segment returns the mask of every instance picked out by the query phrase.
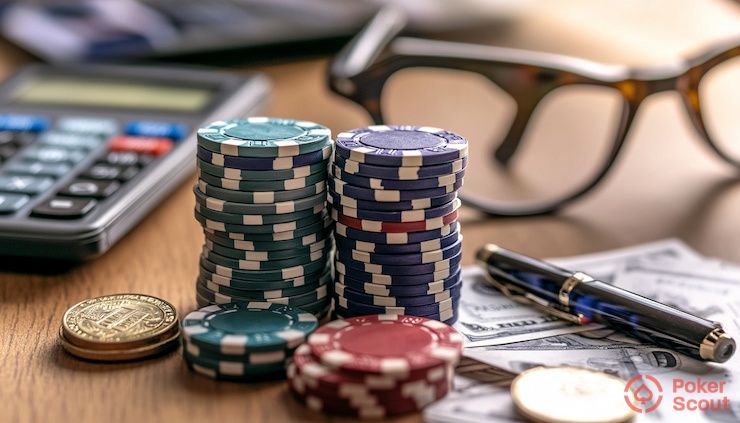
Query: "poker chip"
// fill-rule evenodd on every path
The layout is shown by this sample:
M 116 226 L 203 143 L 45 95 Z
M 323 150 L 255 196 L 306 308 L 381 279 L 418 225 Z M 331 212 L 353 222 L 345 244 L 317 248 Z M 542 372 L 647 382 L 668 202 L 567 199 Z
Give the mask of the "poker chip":
M 252 214 L 232 213 L 216 211 L 203 207 L 200 203 L 196 203 L 195 209 L 198 214 L 207 219 L 227 223 L 232 223 L 242 225 L 270 225 L 282 223 L 298 222 L 302 219 L 313 217 L 319 221 L 321 213 L 325 210 L 325 204 L 316 204 L 313 208 L 284 214 Z
M 327 216 L 323 220 L 297 229 L 280 232 L 268 232 L 260 233 L 252 232 L 253 226 L 226 224 L 218 222 L 212 224 L 225 229 L 223 230 L 205 227 L 203 231 L 225 238 L 244 241 L 280 241 L 291 240 L 309 235 L 314 234 L 332 226 L 332 220 Z M 206 222 L 205 218 L 199 218 L 196 213 L 196 219 L 200 222 Z
M 337 249 L 342 256 L 347 256 L 356 261 L 370 264 L 387 265 L 417 265 L 434 263 L 449 259 L 460 254 L 462 247 L 462 236 L 460 236 L 456 242 L 449 246 L 442 249 L 420 253 L 408 254 L 385 254 L 371 253 L 347 248 L 338 244 Z
M 312 304 L 327 298 L 329 294 L 327 285 L 322 285 L 311 291 L 301 294 L 294 295 L 287 297 L 283 297 L 264 299 L 260 299 L 248 298 L 242 295 L 231 295 L 218 292 L 224 290 L 218 285 L 214 285 L 215 290 L 208 287 L 206 284 L 199 281 L 196 284 L 196 292 L 204 298 L 215 304 L 223 304 L 254 301 L 264 301 L 273 303 L 289 305 L 295 307 L 300 307 L 308 304 Z
M 332 177 L 339 179 L 355 186 L 379 190 L 412 190 L 436 188 L 442 187 L 453 184 L 462 180 L 464 176 L 464 169 L 456 173 L 452 173 L 430 178 L 411 180 L 386 179 L 366 177 L 350 173 L 344 173 L 340 167 L 332 164 L 330 173 Z
M 340 250 L 335 253 L 338 262 L 350 269 L 356 269 L 368 273 L 393 276 L 410 276 L 422 274 L 434 273 L 456 267 L 460 264 L 462 257 L 459 252 L 451 258 L 437 261 L 432 263 L 412 265 L 399 265 L 377 264 L 360 262 L 344 256 Z
M 278 260 L 308 255 L 331 247 L 331 240 L 325 238 L 307 246 L 281 250 L 271 251 L 255 251 L 241 250 L 228 247 L 219 244 L 206 237 L 205 242 L 205 247 L 216 254 L 233 259 L 253 261 L 261 261 Z
M 335 260 L 335 271 L 340 274 L 347 275 L 351 275 L 351 277 L 363 282 L 385 285 L 415 285 L 431 283 L 449 278 L 461 270 L 459 265 L 454 266 L 431 273 L 408 275 L 409 274 L 396 275 L 366 272 L 353 267 L 346 266 L 344 262 L 340 260 Z
M 461 188 L 463 184 L 463 179 L 452 184 L 436 188 L 401 190 L 381 190 L 359 187 L 349 184 L 336 178 L 329 178 L 328 183 L 329 189 L 336 194 L 360 200 L 366 200 L 378 202 L 391 202 L 391 203 L 444 196 L 455 192 Z
M 243 157 L 287 157 L 305 154 L 320 150 L 326 142 L 330 140 L 331 132 L 328 128 L 312 122 L 289 119 L 279 119 L 263 117 L 249 117 L 244 119 L 236 119 L 214 122 L 198 130 L 197 135 L 198 145 L 213 152 Z
M 455 231 L 443 237 L 417 243 L 401 244 L 386 244 L 361 241 L 345 237 L 337 233 L 334 238 L 338 248 L 349 249 L 372 253 L 383 254 L 413 254 L 442 249 L 456 243 L 460 236 L 458 231 Z
M 443 323 L 420 317 L 388 314 L 380 314 L 330 322 L 312 333 L 308 338 L 307 342 L 313 355 L 323 364 L 331 368 L 354 372 L 389 375 L 400 377 L 408 376 L 410 372 L 427 370 L 442 365 L 454 366 L 459 359 L 463 345 L 463 338 L 456 330 Z
M 244 234 L 218 232 L 205 229 L 204 234 L 206 239 L 212 242 L 235 250 L 246 251 L 258 251 L 267 252 L 285 250 L 290 250 L 311 245 L 330 236 L 330 231 L 326 229 L 295 238 L 279 241 L 254 241 L 242 239 Z
M 448 278 L 427 283 L 418 284 L 398 285 L 380 284 L 368 282 L 364 282 L 346 275 L 337 273 L 335 276 L 335 287 L 339 285 L 343 285 L 350 289 L 370 295 L 389 296 L 426 296 L 438 293 L 451 288 L 460 283 L 461 279 L 459 271 Z
M 361 200 L 341 195 L 329 189 L 328 194 L 332 204 L 358 209 L 389 212 L 395 212 L 415 210 L 424 210 L 445 205 L 457 198 L 457 193 L 452 193 L 438 197 L 411 200 L 394 202 L 378 202 L 365 200 Z
M 242 354 L 246 352 L 283 350 L 297 347 L 319 326 L 315 316 L 286 305 L 257 301 L 208 306 L 192 312 L 185 316 L 182 322 L 183 341 L 197 345 L 214 348 L 226 354 Z
M 425 316 L 441 315 L 448 310 L 452 310 L 453 306 L 459 302 L 459 297 L 446 299 L 437 303 L 427 305 L 411 306 L 383 306 L 372 304 L 367 304 L 362 302 L 350 300 L 336 293 L 333 293 L 335 304 L 338 309 L 345 309 L 350 310 L 361 315 L 382 314 L 397 314 L 402 315 Z
M 457 321 L 458 315 L 457 304 L 453 304 L 452 308 L 444 310 L 439 313 L 435 313 L 427 315 L 421 315 L 417 316 L 441 322 L 448 325 L 452 325 Z M 335 303 L 334 308 L 334 316 L 337 318 L 345 319 L 349 318 L 360 317 L 367 315 L 367 313 L 354 310 L 347 309 Z
M 331 248 L 331 246 L 325 246 L 323 249 L 304 255 L 276 260 L 262 261 L 258 261 L 234 259 L 220 255 L 204 246 L 201 254 L 203 257 L 216 264 L 229 267 L 233 269 L 261 271 L 280 270 L 313 262 L 324 258 Z
M 444 216 L 458 209 L 461 205 L 461 201 L 457 198 L 441 206 L 418 210 L 394 211 L 381 211 L 360 209 L 344 206 L 340 204 L 335 204 L 332 196 L 328 196 L 327 200 L 333 209 L 344 215 L 355 218 L 373 220 L 387 222 L 411 222 L 425 220 Z
M 292 190 L 274 191 L 248 191 L 232 190 L 211 185 L 200 179 L 197 183 L 197 188 L 207 196 L 225 201 L 250 204 L 261 204 L 282 202 L 296 200 L 307 197 L 313 196 L 326 191 L 326 184 L 322 181 L 310 186 L 305 187 Z
M 384 233 L 370 232 L 352 228 L 340 223 L 335 223 L 335 229 L 336 233 L 343 237 L 352 239 L 362 241 L 380 244 L 414 244 L 437 239 L 442 238 L 452 233 L 456 233 L 458 229 L 458 222 L 454 222 L 441 228 L 425 231 L 393 233 Z
M 269 215 L 293 213 L 299 211 L 312 208 L 318 205 L 323 205 L 326 200 L 326 192 L 324 191 L 312 196 L 305 197 L 300 199 L 274 203 L 263 203 L 259 204 L 241 203 L 222 200 L 207 196 L 195 186 L 194 191 L 196 198 L 196 203 L 208 209 L 221 212 L 251 215 L 265 214 Z
M 320 223 L 324 218 L 323 214 L 312 214 L 307 217 L 301 218 L 293 221 L 271 224 L 246 224 L 228 223 L 214 219 L 210 219 L 203 215 L 196 209 L 194 214 L 196 219 L 204 227 L 215 231 L 230 232 L 236 232 L 249 233 L 250 235 L 267 234 L 295 231 L 304 227 Z
M 444 227 L 457 220 L 459 214 L 456 210 L 444 216 L 419 221 L 407 222 L 389 222 L 373 220 L 361 219 L 344 215 L 331 208 L 330 212 L 333 219 L 337 222 L 352 228 L 372 232 L 382 232 L 387 233 L 427 231 Z
M 200 263 L 202 267 L 211 272 L 225 277 L 255 281 L 279 281 L 296 278 L 317 272 L 324 268 L 327 260 L 322 256 L 322 258 L 308 263 L 280 269 L 276 270 L 247 270 L 235 269 L 229 266 L 220 265 L 211 261 L 206 257 L 201 256 Z
M 304 154 L 293 156 L 271 158 L 253 157 L 245 157 L 230 155 L 226 155 L 210 151 L 200 146 L 197 147 L 197 157 L 203 161 L 214 165 L 246 170 L 259 170 L 259 171 L 288 169 L 315 164 L 325 160 L 329 158 L 333 149 L 333 143 L 329 141 L 323 143 L 320 150 Z
M 421 166 L 445 163 L 466 157 L 468 152 L 468 144 L 466 139 L 454 133 L 438 128 L 431 127 L 375 125 L 339 133 L 336 138 L 336 155 L 358 162 L 386 166 Z
M 468 159 L 464 158 L 450 162 L 437 165 L 425 166 L 389 166 L 383 165 L 379 166 L 357 162 L 335 154 L 333 157 L 335 165 L 341 169 L 344 173 L 354 174 L 372 178 L 399 180 L 415 180 L 433 178 L 461 172 L 466 168 Z
M 289 278 L 282 280 L 273 280 L 257 281 L 230 277 L 217 274 L 201 266 L 199 269 L 199 278 L 211 282 L 221 285 L 249 291 L 264 291 L 266 296 L 269 291 L 308 286 L 316 286 L 321 284 L 321 280 L 331 276 L 331 267 L 326 267 L 305 275 L 293 278 Z M 275 295 L 281 297 L 286 295 Z
M 355 301 L 360 303 L 386 307 L 404 307 L 425 306 L 435 304 L 439 304 L 454 297 L 459 297 L 461 288 L 460 284 L 453 285 L 450 289 L 441 291 L 440 293 L 426 295 L 394 296 L 370 295 L 363 292 L 353 290 L 340 283 L 334 284 L 334 292 L 338 295 L 350 301 Z
M 239 180 L 217 177 L 204 172 L 198 171 L 197 175 L 199 179 L 213 186 L 233 190 L 266 191 L 276 191 L 293 190 L 307 187 L 326 180 L 327 173 L 317 173 L 305 177 L 275 181 L 263 181 Z
M 313 164 L 290 169 L 276 170 L 246 170 L 213 165 L 197 158 L 197 168 L 201 171 L 217 177 L 240 180 L 267 181 L 276 181 L 288 179 L 293 179 L 305 177 L 317 173 L 323 173 L 327 171 L 328 160 L 323 161 Z
M 326 286 L 332 279 L 330 274 L 325 274 L 314 282 L 295 287 L 262 290 L 253 288 L 252 289 L 235 286 L 231 286 L 217 283 L 206 277 L 198 278 L 198 282 L 203 283 L 209 290 L 232 296 L 246 298 L 250 300 L 262 300 L 275 299 L 295 296 L 318 290 L 320 286 Z

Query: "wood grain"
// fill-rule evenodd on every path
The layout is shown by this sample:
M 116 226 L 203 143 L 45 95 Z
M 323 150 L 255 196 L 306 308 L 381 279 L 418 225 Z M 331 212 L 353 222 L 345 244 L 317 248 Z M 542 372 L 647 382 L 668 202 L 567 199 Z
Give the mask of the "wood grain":
M 289 397 L 284 382 L 247 385 L 214 382 L 190 373 L 178 354 L 130 364 L 91 364 L 67 356 L 56 343 L 56 334 L 65 309 L 84 298 L 120 292 L 140 292 L 161 297 L 175 304 L 181 315 L 194 308 L 194 284 L 202 235 L 193 215 L 192 180 L 181 187 L 106 255 L 96 260 L 58 274 L 32 273 L 46 265 L 38 260 L 27 273 L 5 272 L 0 274 L 1 311 L 0 332 L 0 422 L 76 421 L 81 422 L 129 422 L 238 421 L 261 422 L 304 421 L 343 421 L 308 412 Z M 736 222 L 740 207 L 740 189 L 736 171 L 715 158 L 692 129 L 676 98 L 667 93 L 650 101 L 640 113 L 622 156 L 605 182 L 594 194 L 557 215 L 523 219 L 488 219 L 471 210 L 463 210 L 464 264 L 471 264 L 475 248 L 492 241 L 539 257 L 578 254 L 670 237 L 679 237 L 703 253 L 740 262 L 740 227 Z M 261 68 L 273 78 L 275 90 L 268 114 L 319 121 L 336 131 L 367 124 L 366 116 L 357 106 L 329 94 L 324 87 L 325 62 L 316 60 Z M 0 72 L 7 73 L 28 59 L 22 54 L 4 45 Z M 399 421 L 420 421 L 418 416 L 409 416 Z M 466 177 L 477 177 L 473 168 Z

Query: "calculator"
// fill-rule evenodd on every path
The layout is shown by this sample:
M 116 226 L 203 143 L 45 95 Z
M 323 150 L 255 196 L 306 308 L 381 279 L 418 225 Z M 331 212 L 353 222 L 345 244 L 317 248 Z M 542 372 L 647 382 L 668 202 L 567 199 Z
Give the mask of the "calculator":
M 260 74 L 240 75 L 197 69 L 103 65 L 61 66 L 30 65 L 24 68 L 0 85 L 0 256 L 35 257 L 77 261 L 93 258 L 104 253 L 195 171 L 196 129 L 205 122 L 249 115 L 259 111 L 270 91 L 269 81 Z

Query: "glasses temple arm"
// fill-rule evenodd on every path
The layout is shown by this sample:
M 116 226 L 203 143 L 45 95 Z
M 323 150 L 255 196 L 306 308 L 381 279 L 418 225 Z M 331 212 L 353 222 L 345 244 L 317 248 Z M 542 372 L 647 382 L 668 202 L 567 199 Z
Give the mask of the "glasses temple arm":
M 406 25 L 407 17 L 403 10 L 394 6 L 386 6 L 380 10 L 362 30 L 337 54 L 330 64 L 329 70 L 331 78 L 350 78 L 360 73 L 372 65 L 390 41 L 400 33 Z

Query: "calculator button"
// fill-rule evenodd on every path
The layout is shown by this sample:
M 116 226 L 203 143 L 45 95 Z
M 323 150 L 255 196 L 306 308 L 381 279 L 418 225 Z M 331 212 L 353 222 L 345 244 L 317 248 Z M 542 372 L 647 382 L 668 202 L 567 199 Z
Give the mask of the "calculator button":
M 119 178 L 122 171 L 122 168 L 118 166 L 105 164 L 95 164 L 82 174 L 83 177 L 99 180 L 114 180 Z
M 14 156 L 18 149 L 15 145 L 11 144 L 7 144 L 3 145 L 0 145 L 0 159 L 4 160 Z
M 169 138 L 155 137 L 144 137 L 122 136 L 116 136 L 111 141 L 109 148 L 113 151 L 123 151 L 134 152 L 154 156 L 160 156 L 170 151 L 173 146 L 173 142 Z
M 46 163 L 75 163 L 81 161 L 86 157 L 86 153 L 81 150 L 72 150 L 53 147 L 48 147 L 40 145 L 33 145 L 24 151 L 23 157 L 29 160 L 38 161 Z
M 0 131 L 0 145 L 8 145 L 12 144 L 17 145 L 26 145 L 36 139 L 36 135 L 32 133 L 24 132 Z
M 130 135 L 148 137 L 164 137 L 172 139 L 176 141 L 185 137 L 187 129 L 185 125 L 173 123 L 150 121 L 134 121 L 127 124 L 125 130 L 125 134 Z
M 95 134 L 109 136 L 117 132 L 118 130 L 118 126 L 115 120 L 103 118 L 85 117 L 63 117 L 57 123 L 57 128 L 63 131 L 71 132 L 81 134 Z
M 115 152 L 110 152 L 104 156 L 103 160 L 108 163 L 114 165 L 131 166 L 142 165 L 148 164 L 152 160 L 151 156 L 141 155 L 133 152 L 121 151 L 113 151 Z
M 0 130 L 11 131 L 16 131 L 41 132 L 46 130 L 49 125 L 49 121 L 45 117 L 34 115 L 2 114 L 0 116 Z
M 54 181 L 52 178 L 31 176 L 5 175 L 0 175 L 0 192 L 20 193 L 29 194 L 37 194 L 42 192 L 51 187 Z
M 27 203 L 30 197 L 26 195 L 20 194 L 16 194 L 0 193 L 0 214 L 8 214 L 13 213 L 18 210 Z
M 122 170 L 118 178 L 119 180 L 123 181 L 127 181 L 131 179 L 136 176 L 139 172 L 139 168 L 136 166 L 128 166 Z
M 36 206 L 32 211 L 34 215 L 58 218 L 69 219 L 82 217 L 93 209 L 98 201 L 90 198 L 67 198 L 57 197 L 46 201 Z
M 117 181 L 108 181 L 80 180 L 76 180 L 60 190 L 59 194 L 66 196 L 84 197 L 105 198 L 117 191 L 120 185 Z
M 95 148 L 103 142 L 103 138 L 97 135 L 90 135 L 65 132 L 47 132 L 40 136 L 39 143 L 46 145 L 57 147 L 75 149 L 85 149 L 90 150 Z
M 65 175 L 72 169 L 69 165 L 62 163 L 49 163 L 16 161 L 11 163 L 5 168 L 6 172 L 11 174 L 47 176 L 60 177 Z

